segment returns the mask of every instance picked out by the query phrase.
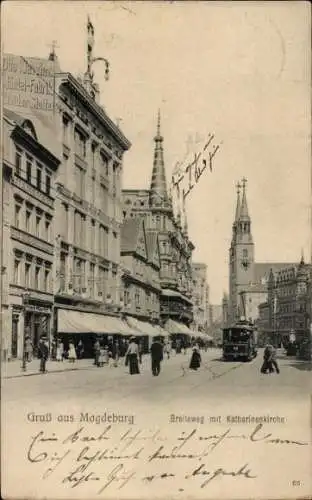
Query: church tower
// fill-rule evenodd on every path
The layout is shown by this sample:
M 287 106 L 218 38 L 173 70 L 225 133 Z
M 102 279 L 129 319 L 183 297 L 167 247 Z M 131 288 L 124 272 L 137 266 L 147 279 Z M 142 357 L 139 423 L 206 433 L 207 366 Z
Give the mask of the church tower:
M 235 322 L 241 315 L 240 293 L 244 290 L 253 282 L 254 268 L 254 245 L 251 230 L 251 222 L 248 210 L 246 191 L 246 185 L 247 181 L 244 177 L 241 184 L 237 184 L 237 200 L 235 217 L 232 229 L 232 237 L 229 255 L 229 322 Z M 241 188 L 242 190 L 242 198 L 241 195 Z

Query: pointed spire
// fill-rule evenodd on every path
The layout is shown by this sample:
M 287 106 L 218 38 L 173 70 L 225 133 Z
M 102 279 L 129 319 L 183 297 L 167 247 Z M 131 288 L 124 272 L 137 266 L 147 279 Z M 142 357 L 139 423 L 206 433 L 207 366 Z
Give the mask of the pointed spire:
M 249 220 L 249 216 L 247 203 L 246 192 L 246 187 L 247 179 L 244 177 L 242 180 L 243 193 L 242 198 L 240 210 L 239 219 Z
M 242 186 L 239 182 L 236 184 L 237 194 L 237 200 L 235 216 L 235 222 L 237 222 L 239 218 L 241 204 L 239 203 L 241 202 L 240 197 L 240 190 Z
M 301 252 L 301 256 L 300 265 L 304 265 L 305 264 L 304 257 L 304 252 L 302 247 Z
M 154 138 L 155 143 L 154 156 L 152 175 L 151 183 L 150 187 L 151 203 L 152 205 L 161 207 L 169 209 L 170 205 L 167 191 L 167 187 L 165 170 L 163 148 L 163 137 L 161 136 L 160 125 L 160 110 L 158 110 L 157 124 L 157 128 L 156 135 Z

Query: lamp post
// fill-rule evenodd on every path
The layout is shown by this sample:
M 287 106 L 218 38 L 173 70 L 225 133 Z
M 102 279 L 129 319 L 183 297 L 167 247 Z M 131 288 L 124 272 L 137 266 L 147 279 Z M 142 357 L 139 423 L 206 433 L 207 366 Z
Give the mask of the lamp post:
M 28 327 L 25 327 L 26 309 L 27 304 L 29 303 L 29 299 L 30 295 L 28 292 L 24 292 L 22 296 L 22 301 L 24 312 L 24 322 L 23 341 L 23 345 L 22 364 L 22 370 L 25 372 L 27 370 L 26 361 L 26 329 L 28 332 Z

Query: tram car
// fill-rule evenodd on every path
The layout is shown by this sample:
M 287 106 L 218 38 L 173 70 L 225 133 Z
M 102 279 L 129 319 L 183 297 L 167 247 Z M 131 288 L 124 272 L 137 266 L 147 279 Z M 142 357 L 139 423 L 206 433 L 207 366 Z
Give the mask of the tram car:
M 252 324 L 244 320 L 242 320 L 231 326 L 223 329 L 223 339 L 222 343 L 223 357 L 224 361 L 235 360 L 251 361 L 257 355 L 257 346 L 256 331 Z

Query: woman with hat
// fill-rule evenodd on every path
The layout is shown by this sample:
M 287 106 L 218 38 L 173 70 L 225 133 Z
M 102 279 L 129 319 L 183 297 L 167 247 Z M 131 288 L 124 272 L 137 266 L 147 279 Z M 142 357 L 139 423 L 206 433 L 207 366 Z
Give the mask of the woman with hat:
M 201 362 L 201 357 L 199 347 L 196 343 L 196 345 L 194 345 L 191 359 L 189 368 L 193 370 L 197 370 L 200 366 Z
M 140 373 L 139 368 L 139 349 L 137 344 L 135 341 L 135 337 L 131 337 L 130 340 L 129 346 L 126 355 L 126 364 L 129 364 L 129 372 L 131 375 Z

